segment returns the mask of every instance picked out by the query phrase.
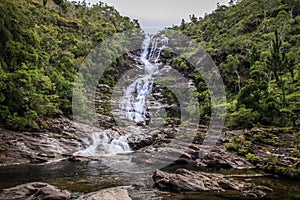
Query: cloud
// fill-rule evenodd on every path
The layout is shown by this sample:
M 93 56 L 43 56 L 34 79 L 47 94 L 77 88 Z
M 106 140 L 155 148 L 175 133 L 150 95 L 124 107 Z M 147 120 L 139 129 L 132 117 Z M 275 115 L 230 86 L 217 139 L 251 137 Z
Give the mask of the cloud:
M 101 1 L 113 6 L 123 15 L 129 16 L 131 18 L 138 19 L 143 27 L 154 26 L 160 26 L 158 27 L 167 26 L 171 26 L 174 24 L 179 24 L 182 19 L 189 20 L 189 15 L 194 14 L 199 17 L 204 15 L 205 13 L 209 13 L 216 8 L 217 2 L 220 2 L 220 4 L 227 4 L 229 0 L 165 0 L 106 0 Z M 96 0 L 87 0 L 87 2 L 95 3 L 99 2 Z

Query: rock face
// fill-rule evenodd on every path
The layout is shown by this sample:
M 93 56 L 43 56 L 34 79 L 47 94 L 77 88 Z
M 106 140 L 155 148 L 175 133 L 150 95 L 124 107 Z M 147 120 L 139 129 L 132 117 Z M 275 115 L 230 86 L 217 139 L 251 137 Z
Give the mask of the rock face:
M 63 158 L 63 155 L 70 154 L 75 151 L 80 149 L 81 145 L 79 141 L 75 139 L 67 138 L 61 135 L 55 133 L 47 132 L 38 133 L 20 132 L 14 132 L 0 129 L 0 146 L 4 148 L 0 152 L 0 165 L 5 165 L 21 163 L 41 163 L 49 161 Z
M 256 198 L 256 199 L 265 197 L 268 193 L 272 191 L 272 189 L 262 186 L 255 186 L 257 185 L 242 182 L 227 178 L 221 174 L 215 174 L 200 172 L 192 172 L 185 169 L 178 169 L 175 174 L 164 172 L 160 170 L 156 170 L 153 176 L 153 179 L 157 187 L 164 190 L 168 190 L 178 192 L 224 192 L 228 190 L 234 190 L 239 192 L 241 197 L 245 196 L 251 198 Z
M 2 147 L 2 151 L 0 151 L 0 165 L 5 165 L 21 163 L 42 163 L 47 161 L 60 159 L 69 154 L 73 152 L 77 151 L 82 148 L 81 142 L 74 136 L 70 137 L 65 135 L 49 132 L 14 132 L 6 130 L 0 129 L 0 146 Z
M 37 132 L 19 132 L 11 131 L 1 128 L 0 129 L 0 165 L 6 165 L 28 163 L 41 163 L 70 157 L 73 153 L 78 151 L 89 145 L 90 142 L 88 136 L 91 133 L 101 131 L 100 127 L 95 127 L 85 124 L 81 124 L 73 122 L 65 118 L 60 118 L 56 119 L 47 119 L 48 129 Z
M 135 157 L 133 161 L 138 162 L 146 162 L 149 164 L 154 164 L 161 161 L 164 162 L 186 164 L 196 164 L 199 168 L 229 169 L 231 168 L 236 169 L 251 169 L 256 167 L 251 163 L 244 157 L 238 155 L 233 152 L 227 151 L 224 143 L 220 140 L 211 152 L 210 152 L 203 158 L 199 159 L 199 154 L 204 147 L 200 144 L 196 143 L 191 144 L 180 141 L 180 145 L 168 145 L 172 140 L 176 134 L 176 128 L 165 128 L 162 130 L 156 130 L 151 133 L 146 137 L 129 138 L 129 143 L 132 149 L 136 150 L 137 155 Z M 138 153 L 143 153 L 143 156 L 149 154 L 148 159 L 144 161 L 144 157 L 140 158 L 139 157 Z
M 70 198 L 70 194 L 68 191 L 64 190 L 60 190 L 53 186 L 46 183 L 36 182 L 32 182 L 34 183 L 30 183 L 17 186 L 12 188 L 6 189 L 3 190 L 0 194 L 0 199 L 13 200 L 19 200 L 23 199 L 30 200 L 65 200 Z
M 110 188 L 106 189 L 91 193 L 89 193 L 78 198 L 77 200 L 131 200 L 131 198 L 130 198 L 127 190 L 120 187 L 116 187 L 114 188 Z

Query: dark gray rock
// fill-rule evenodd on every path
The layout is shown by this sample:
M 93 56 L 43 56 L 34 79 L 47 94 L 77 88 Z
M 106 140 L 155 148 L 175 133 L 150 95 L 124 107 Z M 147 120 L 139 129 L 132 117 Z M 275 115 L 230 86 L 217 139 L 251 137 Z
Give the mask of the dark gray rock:
M 175 174 L 171 173 L 164 172 L 160 170 L 156 170 L 153 175 L 153 179 L 155 183 L 155 186 L 161 189 L 166 190 L 177 192 L 225 192 L 231 190 L 238 191 L 241 197 L 245 196 L 251 198 L 256 198 L 256 199 L 265 197 L 272 189 L 262 186 L 257 186 L 253 184 L 241 182 L 233 179 L 227 178 L 221 174 L 216 174 L 200 172 L 194 172 L 184 169 L 178 169 Z
M 2 147 L 0 151 L 0 165 L 6 165 L 28 163 L 42 163 L 50 161 L 63 159 L 82 149 L 89 144 L 85 139 L 89 132 L 99 131 L 99 128 L 92 127 L 89 125 L 74 123 L 67 119 L 58 118 L 57 120 L 53 119 L 47 119 L 47 124 L 49 125 L 48 130 L 44 130 L 40 132 L 19 132 L 7 130 L 3 128 L 0 128 L 0 147 Z
M 21 185 L 7 189 L 2 190 L 0 194 L 0 199 L 11 200 L 24 200 L 22 199 L 31 200 L 66 200 L 70 198 L 70 193 L 67 191 L 58 189 L 55 187 L 46 183 L 36 182 L 32 182 L 34 183 L 30 183 Z

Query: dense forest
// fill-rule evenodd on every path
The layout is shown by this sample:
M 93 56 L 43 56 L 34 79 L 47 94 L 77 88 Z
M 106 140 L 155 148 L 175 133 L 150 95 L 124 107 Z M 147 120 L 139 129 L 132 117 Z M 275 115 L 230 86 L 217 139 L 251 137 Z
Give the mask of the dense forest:
M 45 0 L 41 1 L 35 0 L 2 0 L 0 3 L 0 46 L 1 50 L 0 54 L 0 123 L 6 127 L 12 129 L 38 129 L 43 127 L 43 117 L 55 117 L 62 114 L 68 117 L 72 114 L 71 106 L 73 83 L 78 69 L 90 50 L 106 38 L 110 37 L 115 33 L 124 31 L 139 27 L 138 22 L 122 16 L 112 7 L 100 2 L 95 5 L 88 4 L 84 2 L 71 2 L 60 0 Z
M 70 117 L 72 113 L 71 103 L 73 84 L 76 73 L 84 59 L 91 49 L 102 41 L 116 33 L 140 27 L 137 20 L 131 20 L 127 17 L 123 17 L 113 8 L 101 2 L 95 5 L 83 3 L 62 1 L 48 1 L 2 0 L 0 6 L 1 33 L 0 78 L 0 123 L 9 129 L 40 129 L 43 125 L 43 117 L 55 117 L 59 115 Z M 190 22 L 182 21 L 181 25 L 170 28 L 182 32 L 201 44 L 211 56 L 221 72 L 227 91 L 228 110 L 227 125 L 231 129 L 248 128 L 255 126 L 273 126 L 282 127 L 299 125 L 300 101 L 299 79 L 300 39 L 300 1 L 296 0 L 254 1 L 244 0 L 242 1 L 231 1 L 229 6 L 220 6 L 211 14 L 198 18 L 194 15 L 190 15 Z M 210 104 L 209 93 L 198 73 L 187 74 L 197 82 L 197 95 L 199 99 L 201 116 L 208 119 L 210 114 Z M 171 65 L 178 70 L 184 73 L 189 73 L 188 66 L 181 57 L 172 58 Z
M 211 56 L 219 68 L 221 72 L 227 92 L 228 127 L 235 129 L 244 128 L 250 128 L 254 126 L 276 126 L 280 127 L 289 126 L 298 126 L 300 113 L 300 80 L 299 75 L 300 63 L 300 0 L 276 0 L 272 1 L 262 0 L 256 1 L 244 0 L 242 1 L 230 1 L 230 6 L 220 6 L 211 14 L 207 15 L 203 18 L 198 18 L 194 15 L 190 15 L 190 22 L 186 22 L 182 19 L 181 25 L 173 28 L 184 33 L 200 43 Z M 198 94 L 202 106 L 200 108 L 203 117 L 209 116 L 210 108 L 209 92 L 203 86 L 203 81 L 198 81 Z M 172 60 L 174 68 L 183 71 L 188 71 L 187 64 L 179 57 Z M 193 74 L 195 81 L 199 77 L 198 74 Z

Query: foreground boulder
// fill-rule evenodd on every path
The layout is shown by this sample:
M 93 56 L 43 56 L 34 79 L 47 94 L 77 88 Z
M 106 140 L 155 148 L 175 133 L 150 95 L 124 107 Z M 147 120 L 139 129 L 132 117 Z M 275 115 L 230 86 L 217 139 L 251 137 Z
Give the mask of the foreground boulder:
M 153 176 L 154 181 L 156 186 L 161 189 L 166 190 L 178 192 L 225 192 L 229 190 L 238 191 L 241 197 L 245 197 L 257 199 L 265 197 L 272 189 L 262 186 L 257 186 L 253 184 L 247 183 L 242 182 L 227 178 L 221 174 L 215 174 L 200 172 L 192 172 L 185 169 L 178 169 L 175 174 L 164 172 L 160 170 L 156 170 Z
M 96 192 L 90 193 L 89 193 L 78 198 L 77 200 L 131 200 L 131 198 L 130 198 L 127 190 L 120 187 L 116 187 L 114 188 L 110 188 L 101 190 Z
M 70 193 L 67 191 L 58 189 L 55 187 L 46 183 L 36 182 L 32 182 L 34 183 L 30 183 L 21 185 L 7 189 L 2 190 L 0 194 L 0 199 L 15 200 L 24 200 L 22 199 L 31 200 L 65 200 L 70 198 Z

